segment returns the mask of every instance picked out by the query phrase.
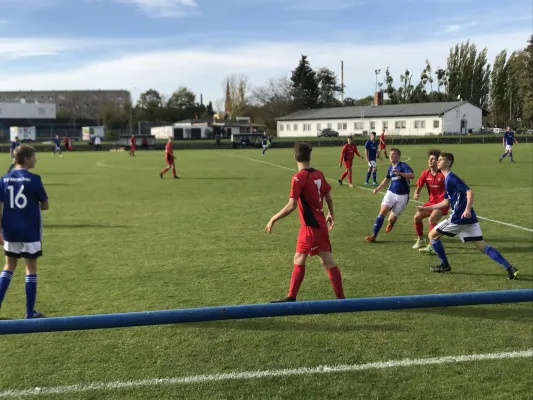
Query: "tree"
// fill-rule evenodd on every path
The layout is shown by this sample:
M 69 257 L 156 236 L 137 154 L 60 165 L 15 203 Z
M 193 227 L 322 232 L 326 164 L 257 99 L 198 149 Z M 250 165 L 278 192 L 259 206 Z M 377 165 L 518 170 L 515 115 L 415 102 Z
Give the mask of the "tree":
M 249 104 L 250 89 L 247 76 L 243 75 L 232 75 L 225 78 L 223 84 L 226 97 L 230 97 L 225 101 L 229 100 L 229 112 L 231 117 L 243 116 L 246 108 Z
M 291 80 L 292 84 L 292 96 L 297 109 L 310 109 L 317 108 L 320 94 L 315 72 L 311 67 L 306 55 L 301 55 L 301 58 L 297 67 L 292 72 Z
M 350 97 L 346 97 L 343 102 L 343 105 L 346 106 L 354 106 L 356 102 L 356 100 Z
M 533 33 L 528 41 L 528 45 L 524 52 L 524 59 L 525 65 L 524 72 L 525 78 L 523 81 L 523 100 L 522 121 L 522 125 L 529 128 L 533 127 Z
M 177 89 L 170 97 L 167 102 L 167 107 L 172 108 L 180 109 L 184 109 L 188 107 L 195 107 L 196 95 L 187 88 L 182 86 Z
M 150 121 L 157 122 L 161 120 L 162 114 L 163 102 L 163 98 L 157 90 L 153 89 L 149 89 L 141 94 L 138 101 L 138 106 L 143 119 Z
M 213 107 L 212 101 L 209 101 L 209 102 L 206 108 L 206 113 L 208 117 L 212 117 L 215 113 Z
M 503 50 L 496 56 L 491 75 L 491 89 L 490 93 L 491 105 L 491 110 L 493 114 L 493 124 L 502 124 L 505 120 L 505 116 L 508 112 L 508 86 L 509 78 L 508 74 L 507 51 Z
M 438 84 L 437 89 L 438 93 L 442 92 L 441 91 L 441 87 L 444 87 L 444 94 L 447 95 L 448 79 L 448 73 L 446 69 L 443 69 L 439 67 L 436 71 L 437 83 Z
M 321 107 L 335 107 L 340 105 L 340 100 L 339 102 L 338 97 L 341 93 L 343 89 L 339 84 L 336 74 L 328 68 L 323 67 L 319 69 L 316 74 L 316 78 L 319 92 L 318 105 Z
M 258 105 L 266 109 L 270 116 L 274 119 L 288 114 L 294 110 L 294 105 L 292 97 L 292 90 L 291 81 L 285 77 L 278 78 L 272 78 L 267 81 L 265 85 L 254 88 L 252 92 L 252 100 Z
M 399 96 L 397 91 L 393 85 L 394 84 L 394 80 L 390 72 L 390 67 L 387 67 L 385 73 L 385 81 L 386 87 L 385 91 L 387 94 L 388 99 L 387 103 L 390 104 L 398 104 L 399 102 Z
M 403 85 L 398 90 L 399 103 L 406 103 L 410 102 L 412 95 L 414 87 L 411 83 L 412 75 L 408 69 L 406 69 L 405 73 L 400 76 L 400 81 Z

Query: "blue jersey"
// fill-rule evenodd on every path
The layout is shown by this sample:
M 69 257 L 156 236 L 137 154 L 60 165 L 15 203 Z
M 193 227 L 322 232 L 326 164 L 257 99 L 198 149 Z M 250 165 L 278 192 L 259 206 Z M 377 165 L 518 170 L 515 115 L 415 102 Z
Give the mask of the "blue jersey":
M 14 141 L 12 142 L 11 143 L 11 155 L 13 156 L 15 150 L 19 145 L 20 147 L 20 142 L 18 141 Z
M 504 134 L 504 137 L 506 145 L 513 145 L 515 140 L 514 132 L 510 131 L 506 131 Z
M 376 161 L 377 155 L 377 146 L 376 142 L 370 139 L 369 138 L 365 144 L 365 149 L 368 150 L 368 161 Z
M 60 140 L 57 138 L 55 138 L 52 140 L 53 142 L 56 146 L 56 147 L 60 147 Z
M 455 224 L 473 224 L 478 222 L 476 214 L 473 208 L 471 210 L 471 218 L 465 219 L 461 217 L 466 208 L 467 201 L 466 192 L 470 189 L 465 182 L 452 172 L 449 172 L 445 179 L 445 194 L 444 198 L 449 200 L 452 211 L 451 217 L 451 222 Z
M 412 168 L 404 162 L 400 161 L 394 166 L 390 165 L 387 172 L 386 178 L 391 180 L 388 190 L 398 195 L 405 195 L 410 193 L 410 180 L 404 177 L 400 176 L 393 172 L 394 169 L 404 173 L 413 173 Z
M 16 169 L 0 178 L 0 200 L 3 204 L 3 209 L 1 225 L 4 238 L 6 242 L 19 242 L 28 243 L 41 241 L 41 207 L 40 203 L 46 201 L 48 198 L 39 175 L 34 174 L 24 169 Z
M 266 135 L 262 135 L 264 136 L 261 136 L 261 142 L 262 146 L 267 146 L 268 144 L 268 139 Z

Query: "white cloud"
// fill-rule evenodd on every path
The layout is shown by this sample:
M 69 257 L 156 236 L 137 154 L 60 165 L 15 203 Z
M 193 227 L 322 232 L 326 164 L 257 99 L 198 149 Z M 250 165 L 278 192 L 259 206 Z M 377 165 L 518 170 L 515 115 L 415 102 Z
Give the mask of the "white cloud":
M 177 17 L 181 17 L 189 13 L 193 9 L 197 7 L 197 3 L 196 0 L 111 0 L 118 3 L 131 4 L 137 7 L 151 16 L 167 18 Z
M 225 76 L 236 73 L 246 74 L 253 85 L 262 85 L 268 78 L 288 74 L 297 64 L 301 53 L 308 55 L 313 68 L 325 66 L 339 72 L 340 60 L 344 60 L 345 96 L 360 97 L 373 93 L 375 79 L 374 70 L 379 67 L 383 71 L 389 65 L 397 85 L 401 73 L 407 68 L 417 76 L 425 66 L 425 60 L 429 59 L 434 69 L 445 66 L 449 49 L 458 42 L 469 39 L 481 49 L 487 46 L 489 62 L 503 49 L 513 50 L 525 47 L 530 31 L 468 37 L 421 41 L 417 43 L 395 44 L 358 44 L 341 42 L 331 43 L 264 42 L 252 43 L 238 47 L 222 47 L 211 50 L 172 49 L 161 51 L 130 54 L 103 61 L 89 63 L 82 67 L 63 70 L 26 73 L 19 73 L 1 68 L 0 74 L 3 90 L 74 89 L 138 88 L 134 95 L 149 88 L 154 88 L 166 94 L 181 85 L 187 86 L 197 94 L 202 93 L 205 101 L 212 100 L 215 104 L 217 99 L 223 97 L 222 82 Z

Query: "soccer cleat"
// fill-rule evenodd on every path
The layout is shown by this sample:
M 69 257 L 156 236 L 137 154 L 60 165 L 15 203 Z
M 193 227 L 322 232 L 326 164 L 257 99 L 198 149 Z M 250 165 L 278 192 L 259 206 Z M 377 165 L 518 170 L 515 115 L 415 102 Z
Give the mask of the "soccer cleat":
M 425 238 L 417 238 L 417 239 L 413 247 L 411 248 L 416 249 L 420 249 L 421 247 L 425 247 L 426 243 Z
M 429 244 L 425 247 L 423 247 L 419 249 L 419 252 L 423 253 L 432 254 L 436 254 L 434 250 L 432 245 L 430 244 Z
M 352 184 L 347 185 L 351 188 L 355 187 L 352 185 L 354 184 Z
M 373 186 L 378 186 L 378 183 L 377 182 L 373 182 Z
M 160 173 L 159 175 L 162 180 L 163 178 L 163 173 Z
M 174 176 L 174 179 L 180 179 L 180 177 L 178 176 Z
M 372 235 L 367 236 L 366 235 L 365 240 L 371 243 L 374 243 L 376 239 L 376 237 L 372 234 Z
M 512 159 L 509 161 L 512 163 L 517 163 Z
M 501 158 L 498 160 L 501 164 L 502 163 L 502 159 Z
M 391 224 L 390 221 L 387 225 L 385 231 L 386 229 L 386 233 L 387 232 L 393 231 L 392 230 L 394 226 L 394 224 Z
M 285 298 L 280 300 L 276 300 L 269 302 L 272 303 L 281 303 L 290 302 L 294 302 L 296 301 L 296 297 L 287 297 Z
M 340 179 L 338 179 L 338 183 L 341 185 L 343 185 L 343 181 Z
M 438 273 L 442 273 L 451 272 L 451 268 L 449 265 L 441 264 L 429 269 L 433 272 Z
M 40 318 L 44 316 L 39 312 L 35 310 L 32 310 L 34 311 L 30 314 L 26 314 L 25 319 L 31 319 Z
M 510 266 L 508 270 L 507 268 L 508 278 L 510 280 L 514 280 L 518 279 L 519 274 L 519 270 L 512 266 Z
M 370 185 L 371 184 L 367 181 L 366 180 L 364 184 L 366 185 Z

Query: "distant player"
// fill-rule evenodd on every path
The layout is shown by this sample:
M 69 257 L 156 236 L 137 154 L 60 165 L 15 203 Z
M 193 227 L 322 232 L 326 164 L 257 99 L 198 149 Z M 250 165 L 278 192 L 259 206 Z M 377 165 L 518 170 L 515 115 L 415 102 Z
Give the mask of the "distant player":
M 305 264 L 308 256 L 318 255 L 322 264 L 328 273 L 336 298 L 343 299 L 344 295 L 341 274 L 331 254 L 331 248 L 329 233 L 334 226 L 334 220 L 333 203 L 331 195 L 331 187 L 321 171 L 310 167 L 310 163 L 312 147 L 305 143 L 296 143 L 294 157 L 297 163 L 299 172 L 292 177 L 289 201 L 286 206 L 270 219 L 265 229 L 270 234 L 275 223 L 290 214 L 297 208 L 301 225 L 298 236 L 294 258 L 294 267 L 288 293 L 286 298 L 277 302 L 290 302 L 295 301 L 305 274 Z M 323 204 L 324 197 L 328 206 L 328 216 L 324 217 Z
M 507 129 L 503 137 L 503 144 L 505 148 L 505 152 L 500 156 L 499 162 L 501 163 L 503 158 L 505 158 L 509 153 L 510 158 L 510 162 L 515 163 L 513 156 L 512 147 L 515 143 L 518 143 L 515 137 L 515 136 L 514 132 L 510 130 L 510 127 L 507 127 Z
M 343 163 L 344 163 L 345 170 L 338 181 L 342 186 L 343 180 L 347 175 L 348 177 L 349 186 L 353 188 L 352 179 L 352 165 L 355 154 L 360 157 L 363 158 L 358 151 L 357 146 L 352 143 L 352 139 L 350 136 L 347 140 L 347 144 L 344 145 L 341 151 L 340 159 L 339 163 L 339 167 L 342 167 Z
M 135 156 L 136 144 L 135 137 L 133 134 L 130 138 L 130 151 L 129 155 L 131 156 Z
M 20 145 L 20 141 L 18 137 L 18 135 L 12 143 L 11 141 L 10 156 L 12 159 L 12 163 L 9 168 L 7 172 L 9 173 L 15 166 L 16 162 L 15 161 L 15 151 Z
M 59 153 L 60 158 L 62 158 L 62 153 L 60 145 L 60 140 L 58 135 L 57 134 L 53 140 L 52 138 L 52 141 L 54 145 L 54 150 L 52 156 L 54 156 L 57 154 L 55 153 Z
M 373 184 L 377 186 L 378 184 L 376 179 L 377 167 L 376 161 L 377 155 L 377 145 L 375 142 L 375 137 L 376 133 L 372 132 L 369 138 L 365 144 L 365 148 L 366 160 L 368 164 L 368 169 L 365 182 L 365 186 L 369 184 L 370 175 L 372 174 L 373 180 Z
M 268 137 L 265 132 L 263 134 L 260 139 L 261 141 L 262 149 L 261 153 L 263 157 L 268 149 Z
M 439 204 L 428 206 L 417 206 L 418 209 L 425 212 L 449 207 L 451 203 L 452 212 L 449 218 L 439 223 L 429 234 L 430 239 L 434 250 L 440 260 L 440 264 L 430 269 L 437 273 L 450 272 L 451 268 L 445 253 L 444 247 L 440 239 L 443 234 L 452 237 L 459 235 L 462 242 L 473 242 L 478 249 L 486 254 L 493 260 L 504 267 L 508 274 L 508 279 L 518 279 L 519 271 L 510 264 L 499 252 L 484 241 L 479 223 L 475 212 L 473 208 L 474 195 L 471 189 L 467 186 L 465 182 L 452 172 L 451 169 L 454 162 L 454 156 L 450 153 L 441 153 L 438 160 L 438 167 L 445 176 L 445 196 L 443 201 Z
M 65 147 L 65 151 L 69 152 L 69 145 L 70 137 L 69 139 L 68 135 L 65 135 L 63 139 L 64 147 Z
M 2 232 L 0 239 L 3 245 L 6 261 L 5 267 L 0 275 L 0 307 L 2 303 L 20 258 L 25 258 L 26 268 L 25 290 L 26 294 L 26 318 L 37 318 L 42 315 L 35 309 L 37 286 L 37 260 L 42 254 L 42 231 L 41 210 L 47 210 L 49 206 L 48 198 L 39 175 L 34 174 L 28 171 L 35 167 L 36 161 L 35 151 L 32 146 L 20 145 L 15 152 L 16 166 L 14 170 L 0 178 L 0 208 Z
M 176 175 L 175 158 L 175 157 L 173 153 L 172 143 L 172 139 L 173 138 L 169 137 L 165 148 L 165 158 L 167 165 L 167 167 L 163 169 L 160 173 L 160 178 L 163 179 L 163 175 L 169 170 L 172 169 L 174 179 L 178 179 L 180 178 Z
M 388 157 L 386 149 L 385 130 L 384 128 L 380 136 L 379 145 L 378 157 L 381 159 L 381 152 L 383 149 L 385 157 Z
M 407 163 L 400 161 L 401 153 L 399 149 L 391 148 L 389 157 L 391 164 L 388 169 L 387 174 L 383 181 L 373 191 L 374 195 L 384 186 L 390 182 L 390 185 L 382 201 L 380 210 L 374 224 L 372 235 L 366 236 L 365 239 L 369 242 L 375 242 L 377 236 L 383 224 L 386 215 L 390 212 L 390 214 L 386 228 L 386 232 L 390 232 L 399 217 L 407 205 L 409 199 L 410 187 L 409 179 L 414 179 L 414 174 L 412 169 Z
M 423 171 L 416 183 L 417 187 L 414 194 L 414 200 L 419 200 L 421 191 L 424 186 L 428 189 L 429 199 L 423 206 L 428 206 L 438 204 L 444 200 L 445 190 L 445 175 L 438 169 L 437 164 L 438 158 L 441 152 L 435 149 L 428 152 L 428 163 L 429 169 Z M 417 235 L 417 239 L 413 249 L 420 249 L 419 252 L 434 253 L 431 244 L 426 245 L 426 243 L 423 232 L 423 219 L 429 217 L 429 233 L 436 226 L 443 215 L 447 215 L 449 210 L 447 208 L 430 211 L 417 211 L 414 217 L 414 224 Z

